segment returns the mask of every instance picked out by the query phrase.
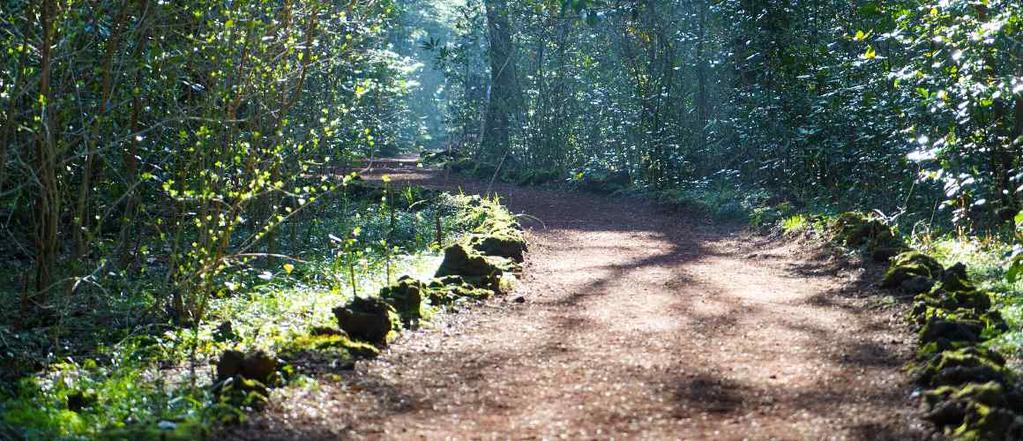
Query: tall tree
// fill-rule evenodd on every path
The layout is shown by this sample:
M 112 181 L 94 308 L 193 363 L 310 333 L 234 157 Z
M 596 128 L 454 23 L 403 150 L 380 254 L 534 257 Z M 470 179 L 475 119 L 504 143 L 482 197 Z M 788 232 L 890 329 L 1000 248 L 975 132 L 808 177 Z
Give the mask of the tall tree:
M 522 101 L 521 92 L 517 71 L 517 53 L 513 39 L 513 32 L 508 5 L 505 0 L 486 0 L 485 4 L 489 39 L 489 56 L 491 81 L 483 131 L 481 152 L 486 159 L 499 160 L 508 152 L 510 139 L 514 125 L 519 119 Z

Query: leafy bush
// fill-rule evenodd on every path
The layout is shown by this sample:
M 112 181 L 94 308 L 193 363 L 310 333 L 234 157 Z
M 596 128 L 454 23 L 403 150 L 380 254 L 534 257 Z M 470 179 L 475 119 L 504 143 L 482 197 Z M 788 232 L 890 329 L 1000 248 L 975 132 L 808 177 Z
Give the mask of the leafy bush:
M 811 225 L 809 219 L 804 215 L 798 214 L 787 217 L 782 221 L 781 226 L 782 230 L 787 233 L 797 233 L 807 231 L 810 229 Z

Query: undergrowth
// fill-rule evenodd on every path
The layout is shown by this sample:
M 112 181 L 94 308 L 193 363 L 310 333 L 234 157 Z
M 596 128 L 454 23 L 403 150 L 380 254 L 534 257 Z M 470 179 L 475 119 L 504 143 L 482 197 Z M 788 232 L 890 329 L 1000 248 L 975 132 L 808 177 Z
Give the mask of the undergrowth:
M 316 330 L 336 326 L 331 309 L 356 295 L 374 293 L 403 275 L 426 278 L 435 271 L 442 257 L 440 249 L 493 218 L 500 203 L 475 197 L 432 193 L 413 188 L 382 193 L 379 189 L 333 198 L 281 228 L 278 257 L 254 260 L 225 274 L 207 307 L 206 320 L 194 326 L 172 322 L 164 310 L 159 280 L 161 262 L 154 250 L 149 265 L 133 274 L 109 274 L 95 282 L 105 292 L 118 292 L 122 295 L 76 299 L 71 311 L 84 311 L 62 315 L 56 326 L 25 329 L 0 324 L 0 359 L 4 366 L 0 392 L 0 439 L 38 440 L 135 439 L 188 440 L 201 438 L 213 424 L 243 418 L 252 406 L 223 403 L 210 389 L 216 358 L 226 350 L 264 350 L 275 355 L 315 348 Z M 287 380 L 293 384 L 314 381 L 296 373 Z M 16 293 L 0 293 L 0 300 L 10 305 Z M 343 367 L 346 354 L 337 353 L 333 363 Z M 97 303 L 100 298 L 114 298 L 112 303 Z M 285 366 L 284 371 L 295 373 L 295 366 Z
M 1009 330 L 988 342 L 992 348 L 1013 356 L 1019 361 L 1023 356 L 1023 281 L 1010 282 L 1006 276 L 1006 261 L 1012 250 L 1012 246 L 1005 241 L 996 237 L 957 237 L 953 235 L 946 235 L 935 237 L 928 235 L 920 235 L 912 242 L 914 246 L 934 257 L 945 266 L 950 266 L 956 263 L 963 263 L 967 266 L 971 278 L 976 281 L 978 288 L 991 293 L 995 308 L 999 310 L 1009 326 Z M 1016 367 L 1023 368 L 1023 364 Z
M 1010 258 L 1014 254 L 1011 235 L 993 233 L 980 236 L 971 236 L 933 230 L 918 222 L 913 224 L 888 220 L 910 247 L 933 257 L 946 268 L 960 262 L 965 265 L 971 278 L 980 290 L 991 293 L 995 309 L 1001 313 L 1009 326 L 1010 330 L 984 343 L 989 347 L 1014 357 L 1017 370 L 1023 369 L 1023 303 L 1023 280 L 1011 282 L 1007 276 Z M 786 233 L 799 233 L 807 231 L 823 236 L 828 225 L 836 218 L 836 214 L 814 214 L 805 211 L 784 216 L 770 224 Z

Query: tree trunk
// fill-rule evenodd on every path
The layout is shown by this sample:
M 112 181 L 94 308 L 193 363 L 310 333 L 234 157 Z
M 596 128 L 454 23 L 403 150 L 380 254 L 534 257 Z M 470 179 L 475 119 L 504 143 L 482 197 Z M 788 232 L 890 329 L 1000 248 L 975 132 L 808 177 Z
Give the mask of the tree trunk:
M 106 46 L 101 68 L 101 94 L 98 111 L 92 125 L 87 148 L 78 197 L 75 208 L 74 218 L 73 239 L 76 257 L 82 257 L 86 254 L 87 243 L 91 238 L 87 231 L 90 227 L 90 205 L 89 200 L 93 183 L 92 178 L 96 171 L 96 157 L 102 125 L 105 121 L 112 105 L 111 100 L 113 85 L 113 60 L 119 48 L 121 34 L 128 16 L 129 8 L 129 0 L 124 0 L 113 25 L 109 39 Z
M 54 17 L 57 7 L 54 0 L 44 0 L 40 14 L 40 24 L 42 28 L 42 38 L 40 50 L 39 90 L 40 104 L 40 129 L 37 136 L 35 156 L 36 162 L 36 171 L 39 187 L 36 199 L 36 216 L 34 220 L 36 253 L 35 295 L 33 300 L 37 305 L 44 306 L 48 303 L 47 295 L 54 282 L 54 270 L 57 254 L 57 236 L 60 208 L 60 200 L 57 184 L 57 157 L 52 110 L 53 95 L 50 84 L 52 65 L 51 49 L 54 43 Z
M 512 29 L 506 0 L 486 0 L 485 5 L 490 43 L 489 54 L 491 74 L 491 82 L 482 137 L 482 158 L 493 161 L 508 153 L 512 125 L 518 120 L 518 115 L 521 105 L 521 92 L 517 76 L 516 52 L 512 38 Z

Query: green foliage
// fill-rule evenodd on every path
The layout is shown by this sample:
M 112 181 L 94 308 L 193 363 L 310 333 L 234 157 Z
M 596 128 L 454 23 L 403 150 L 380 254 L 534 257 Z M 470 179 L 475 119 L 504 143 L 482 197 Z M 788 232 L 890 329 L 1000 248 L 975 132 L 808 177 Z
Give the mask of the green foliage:
M 975 282 L 979 290 L 991 293 L 994 306 L 994 310 L 998 311 L 1008 325 L 1008 332 L 1001 333 L 987 344 L 992 347 L 1010 354 L 1019 354 L 1023 353 L 1023 306 L 1023 283 L 1009 281 L 1006 276 L 1005 256 L 1012 252 L 1012 247 L 1000 241 L 991 239 L 986 240 L 962 238 L 948 236 L 944 237 L 918 238 L 918 246 L 947 266 L 962 262 L 969 270 L 969 274 Z
M 798 215 L 787 216 L 781 223 L 781 228 L 786 233 L 799 233 L 807 231 L 811 228 L 811 224 L 809 220 L 805 215 L 797 214 Z
M 224 273 L 222 290 L 208 300 L 207 319 L 194 328 L 181 328 L 165 322 L 142 324 L 129 330 L 136 336 L 126 338 L 120 333 L 103 334 L 90 321 L 76 322 L 74 330 L 50 330 L 70 344 L 68 355 L 55 361 L 33 352 L 48 351 L 46 334 L 34 344 L 34 331 L 11 333 L 1 327 L 3 348 L 12 363 L 26 362 L 26 368 L 17 372 L 23 378 L 0 395 L 0 423 L 11 432 L 31 440 L 82 439 L 193 439 L 214 424 L 243 417 L 244 408 L 258 405 L 260 388 L 239 387 L 240 395 L 224 392 L 219 397 L 211 392 L 204 366 L 228 349 L 268 351 L 289 360 L 323 354 L 341 361 L 376 354 L 376 347 L 321 331 L 338 327 L 331 309 L 350 300 L 352 291 L 375 294 L 386 284 L 387 261 L 393 271 L 429 281 L 441 260 L 436 250 L 433 218 L 439 215 L 446 244 L 465 240 L 489 227 L 515 221 L 496 199 L 441 194 L 415 189 L 385 191 L 352 183 L 344 191 L 322 199 L 316 208 L 295 217 L 281 231 L 279 246 L 293 258 L 270 265 L 254 265 Z M 356 290 L 349 286 L 347 254 L 332 235 L 344 236 L 360 251 L 354 263 Z M 131 315 L 160 304 L 158 298 L 150 297 L 125 306 L 124 314 Z M 455 286 L 453 298 L 486 298 L 493 292 Z M 29 373 L 37 364 L 45 366 L 39 373 Z M 380 203 L 385 194 L 391 196 L 387 205 Z M 389 247 L 376 246 L 383 239 Z
M 1010 283 L 1014 283 L 1023 280 L 1023 210 L 1014 217 L 1015 225 L 1015 235 L 1016 243 L 1014 247 L 1010 258 L 1009 267 L 1006 273 L 1006 278 Z

